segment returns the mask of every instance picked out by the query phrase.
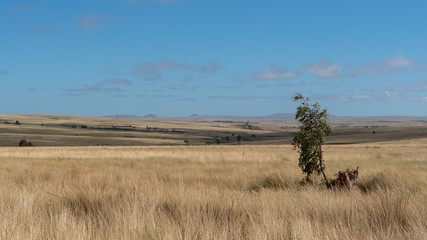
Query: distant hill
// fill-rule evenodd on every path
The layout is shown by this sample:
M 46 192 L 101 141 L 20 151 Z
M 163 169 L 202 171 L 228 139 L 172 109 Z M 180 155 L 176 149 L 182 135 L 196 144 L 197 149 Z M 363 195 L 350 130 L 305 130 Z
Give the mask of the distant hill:
M 156 118 L 156 115 L 153 114 L 149 114 L 144 116 L 132 115 L 114 115 L 102 116 L 104 117 L 119 118 Z
M 294 118 L 295 115 L 290 113 L 276 113 L 278 114 L 274 114 L 262 116 L 247 116 L 225 115 L 207 115 L 191 114 L 190 116 L 186 117 L 159 117 L 154 114 L 149 114 L 144 116 L 134 115 L 110 115 L 104 116 L 102 117 L 121 118 L 168 118 L 172 119 L 176 118 L 193 119 L 210 119 L 214 118 L 223 119 L 253 119 L 258 118 L 279 119 L 283 119 Z
M 294 118 L 295 116 L 295 114 L 287 113 L 279 113 L 275 114 L 260 116 L 246 116 L 226 115 L 205 115 L 193 114 L 188 117 L 189 118 L 208 118 L 213 119 L 211 118 L 228 119 L 252 119 L 256 118 L 283 119 Z
M 141 116 L 133 115 L 108 115 L 106 116 L 101 116 L 104 117 L 119 118 L 138 118 Z
M 295 116 L 295 114 L 291 113 L 276 113 L 278 114 L 273 114 L 265 116 L 263 117 L 272 118 L 294 118 Z

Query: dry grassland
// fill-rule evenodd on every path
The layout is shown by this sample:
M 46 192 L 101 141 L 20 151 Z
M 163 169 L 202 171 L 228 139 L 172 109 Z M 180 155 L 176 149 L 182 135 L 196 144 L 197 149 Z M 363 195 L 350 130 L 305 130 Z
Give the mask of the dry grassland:
M 350 191 L 330 191 L 321 186 L 301 187 L 297 183 L 303 176 L 297 166 L 297 153 L 289 146 L 191 146 L 127 147 L 60 147 L 0 148 L 0 239 L 334 239 L 427 239 L 427 139 L 420 140 L 369 144 L 326 146 L 324 152 L 329 176 L 341 169 L 360 167 L 359 189 Z

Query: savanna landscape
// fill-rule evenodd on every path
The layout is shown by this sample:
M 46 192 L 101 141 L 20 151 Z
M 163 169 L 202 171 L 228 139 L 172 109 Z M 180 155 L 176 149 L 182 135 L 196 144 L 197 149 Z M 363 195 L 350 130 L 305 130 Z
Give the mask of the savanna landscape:
M 0 0 L 0 240 L 343 240 L 426 240 L 427 234 L 427 1 L 346 1 L 148 0 Z
M 0 114 L 0 216 L 0 239 L 425 239 L 427 235 L 427 117 L 386 117 L 354 118 L 332 117 L 328 119 L 333 131 L 323 147 L 327 175 L 331 177 L 340 170 L 359 167 L 359 180 L 356 189 L 328 189 L 321 183 L 321 176 L 314 176 L 314 184 L 303 186 L 298 183 L 304 177 L 298 165 L 298 154 L 290 143 L 297 130 L 298 123 L 292 118 L 224 118 L 207 117 L 186 118 L 130 118 Z M 32 147 L 17 147 L 21 139 L 34 143 Z

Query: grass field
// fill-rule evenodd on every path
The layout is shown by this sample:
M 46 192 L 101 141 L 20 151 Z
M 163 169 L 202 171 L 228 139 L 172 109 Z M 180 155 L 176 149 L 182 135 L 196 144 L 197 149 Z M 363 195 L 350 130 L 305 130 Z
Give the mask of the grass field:
M 303 177 L 297 165 L 297 153 L 288 145 L 153 146 L 43 147 L 20 148 L 16 147 L 0 147 L 0 239 L 427 239 L 427 137 L 412 140 L 325 146 L 324 152 L 329 178 L 337 171 L 360 166 L 359 189 L 350 191 L 329 191 L 317 183 L 311 187 L 300 187 L 297 182 Z

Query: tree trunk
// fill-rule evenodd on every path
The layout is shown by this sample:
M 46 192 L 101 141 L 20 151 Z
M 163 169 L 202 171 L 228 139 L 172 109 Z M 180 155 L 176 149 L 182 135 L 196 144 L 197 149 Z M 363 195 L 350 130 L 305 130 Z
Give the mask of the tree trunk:
M 323 169 L 324 168 L 323 163 L 323 155 L 321 147 L 320 148 L 319 163 L 321 171 L 323 175 L 324 179 L 325 182 L 327 187 L 329 188 L 331 187 L 329 183 L 328 178 L 327 178 L 325 173 Z

